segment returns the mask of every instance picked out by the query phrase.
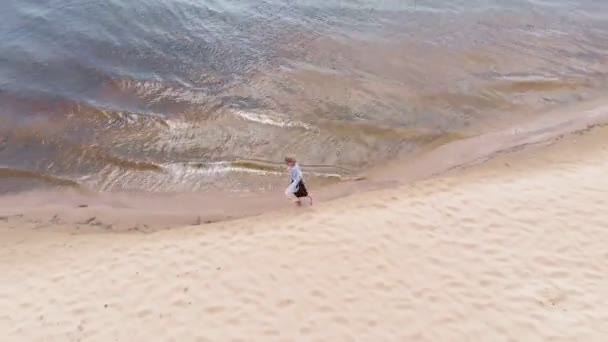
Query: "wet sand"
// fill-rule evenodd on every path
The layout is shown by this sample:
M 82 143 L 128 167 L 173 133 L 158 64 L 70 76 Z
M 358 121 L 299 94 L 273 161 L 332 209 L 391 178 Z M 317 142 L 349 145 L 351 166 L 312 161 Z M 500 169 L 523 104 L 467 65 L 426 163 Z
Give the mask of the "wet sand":
M 3 201 L 0 223 L 0 271 L 3 285 L 0 291 L 0 333 L 6 341 L 69 341 L 162 341 L 273 340 L 366 341 L 604 341 L 608 335 L 608 291 L 606 255 L 608 191 L 608 127 L 584 128 L 602 117 L 600 111 L 581 111 L 577 117 L 588 115 L 586 124 L 568 119 L 540 133 L 508 136 L 517 143 L 498 151 L 488 144 L 496 141 L 496 136 L 477 137 L 482 147 L 467 151 L 460 163 L 438 157 L 449 144 L 437 150 L 431 164 L 451 171 L 429 178 L 413 171 L 395 176 L 396 166 L 370 176 L 366 181 L 341 184 L 312 208 L 288 208 L 262 213 L 250 207 L 258 216 L 206 224 L 202 222 L 178 222 L 186 216 L 168 217 L 159 208 L 130 208 L 126 194 L 122 202 L 78 208 L 81 198 L 68 205 L 59 200 L 52 206 L 27 207 L 37 201 L 34 193 L 8 210 Z M 173 229 L 145 234 L 134 232 L 100 234 L 111 218 L 119 225 L 122 216 L 123 222 L 151 217 L 166 223 Z M 174 198 L 165 208 L 182 205 L 184 212 L 196 205 Z M 262 211 L 275 204 L 254 200 Z M 358 191 L 365 186 L 386 188 L 373 191 Z M 418 176 L 428 179 L 408 183 L 404 180 Z M 459 165 L 477 164 L 489 158 L 484 164 L 462 169 Z M 69 220 L 83 219 L 80 229 Z M 349 196 L 333 199 L 340 190 Z

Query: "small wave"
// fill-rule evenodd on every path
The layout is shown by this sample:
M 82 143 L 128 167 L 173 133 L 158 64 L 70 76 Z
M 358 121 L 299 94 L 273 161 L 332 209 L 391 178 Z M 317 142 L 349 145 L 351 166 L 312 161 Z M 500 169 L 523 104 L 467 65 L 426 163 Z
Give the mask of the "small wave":
M 267 175 L 283 175 L 286 173 L 284 164 L 259 160 L 245 159 L 240 159 L 232 161 L 224 161 L 212 163 L 195 163 L 191 165 L 201 169 L 213 170 L 213 172 L 238 172 L 253 173 Z M 352 171 L 343 167 L 332 165 L 309 165 L 303 164 L 306 174 L 314 177 L 327 178 L 332 178 L 342 180 L 353 178 Z
M 327 130 L 334 134 L 354 137 L 359 136 L 371 136 L 392 139 L 397 139 L 408 140 L 419 143 L 424 143 L 434 141 L 439 139 L 448 141 L 461 139 L 466 137 L 466 135 L 454 132 L 438 131 L 424 129 L 420 129 L 404 127 L 390 127 L 382 126 L 372 122 L 346 122 L 342 121 L 324 120 L 320 127 Z
M 511 100 L 495 91 L 491 92 L 487 91 L 476 94 L 470 94 L 448 91 L 441 91 L 428 94 L 424 94 L 416 97 L 412 102 L 417 105 L 423 108 L 433 108 L 441 110 L 474 110 L 479 111 L 494 110 L 498 108 L 509 108 L 514 105 Z
M 243 170 L 264 172 L 272 174 L 276 174 L 280 175 L 285 174 L 285 166 L 281 163 L 275 163 L 266 161 L 247 159 L 241 159 L 229 162 L 228 163 L 236 170 Z M 316 177 L 327 178 L 334 178 L 342 180 L 352 178 L 353 171 L 346 168 L 334 165 L 320 165 L 302 164 L 306 174 Z
M 248 173 L 262 175 L 279 175 L 282 173 L 279 167 L 270 164 L 266 164 L 250 161 L 241 161 L 230 161 L 208 162 L 198 162 L 174 163 L 165 166 L 170 170 L 182 172 L 186 169 L 197 173 L 210 174 L 241 173 Z
M 503 76 L 498 79 L 503 82 L 494 86 L 494 88 L 501 91 L 522 93 L 529 92 L 556 91 L 554 90 L 575 90 L 582 85 L 572 81 L 562 80 L 557 78 L 545 77 L 530 75 L 524 75 L 520 76 Z
M 55 186 L 75 187 L 76 188 L 81 186 L 78 182 L 69 179 L 43 174 L 38 172 L 4 167 L 0 167 L 0 179 L 16 179 L 29 180 L 34 181 L 41 182 L 48 185 Z
M 231 166 L 239 169 L 254 170 L 258 170 L 264 172 L 270 172 L 274 173 L 281 172 L 281 166 L 277 164 L 254 160 L 237 160 L 232 162 L 229 162 Z
M 163 170 L 162 166 L 161 166 L 149 161 L 133 160 L 115 156 L 107 152 L 100 148 L 96 147 L 88 147 L 83 153 L 85 157 L 91 158 L 98 162 L 108 165 L 112 165 L 124 169 L 140 171 L 147 171 L 162 172 Z
M 167 119 L 169 120 L 165 120 L 165 122 L 168 128 L 173 131 L 186 130 L 196 127 L 196 124 L 192 122 L 189 122 L 181 120 L 171 119 Z
M 247 111 L 234 111 L 235 114 L 245 120 L 261 124 L 279 127 L 288 128 L 293 128 L 297 127 L 302 128 L 308 130 L 312 130 L 314 126 L 298 121 L 290 120 L 277 114 L 271 116 L 271 115 L 262 113 L 258 113 Z
M 106 118 L 112 126 L 117 126 L 148 125 L 157 125 L 169 128 L 168 120 L 158 116 L 142 113 L 129 112 L 121 111 L 102 111 L 106 116 Z
M 108 96 L 113 96 L 123 100 L 126 96 L 131 101 L 140 100 L 148 106 L 162 105 L 165 101 L 176 106 L 181 103 L 196 104 L 207 104 L 210 91 L 200 88 L 194 88 L 192 84 L 187 83 L 181 79 L 172 81 L 142 80 L 123 78 L 121 79 L 114 79 L 107 82 L 105 91 Z

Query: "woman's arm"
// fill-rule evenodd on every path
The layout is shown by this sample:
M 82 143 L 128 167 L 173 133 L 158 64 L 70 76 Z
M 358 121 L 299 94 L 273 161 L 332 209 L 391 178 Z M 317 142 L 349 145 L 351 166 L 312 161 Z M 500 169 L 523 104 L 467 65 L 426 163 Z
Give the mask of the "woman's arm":
M 303 178 L 303 176 L 302 172 L 298 166 L 294 166 L 291 171 L 291 182 L 288 188 L 290 192 L 295 193 L 298 186 L 298 185 Z

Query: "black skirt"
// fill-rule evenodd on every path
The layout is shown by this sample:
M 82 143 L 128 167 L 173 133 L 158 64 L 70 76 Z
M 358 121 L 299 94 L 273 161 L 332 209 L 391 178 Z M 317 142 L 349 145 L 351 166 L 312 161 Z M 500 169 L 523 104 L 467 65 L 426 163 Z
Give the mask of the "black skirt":
M 305 182 L 301 181 L 298 184 L 297 190 L 294 194 L 297 198 L 308 197 L 308 193 L 304 183 Z

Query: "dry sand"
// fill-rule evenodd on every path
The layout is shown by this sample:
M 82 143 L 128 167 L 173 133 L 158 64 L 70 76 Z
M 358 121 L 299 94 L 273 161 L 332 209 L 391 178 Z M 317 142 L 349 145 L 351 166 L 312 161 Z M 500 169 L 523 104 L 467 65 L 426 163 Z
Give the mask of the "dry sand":
M 22 217 L 6 216 L 0 219 L 0 335 L 3 341 L 437 341 L 608 341 L 608 129 L 598 127 L 585 134 L 569 136 L 550 146 L 535 147 L 498 157 L 482 165 L 396 188 L 356 194 L 310 208 L 292 209 L 236 220 L 149 233 L 76 233 L 74 226 L 51 217 L 35 230 L 25 212 Z

